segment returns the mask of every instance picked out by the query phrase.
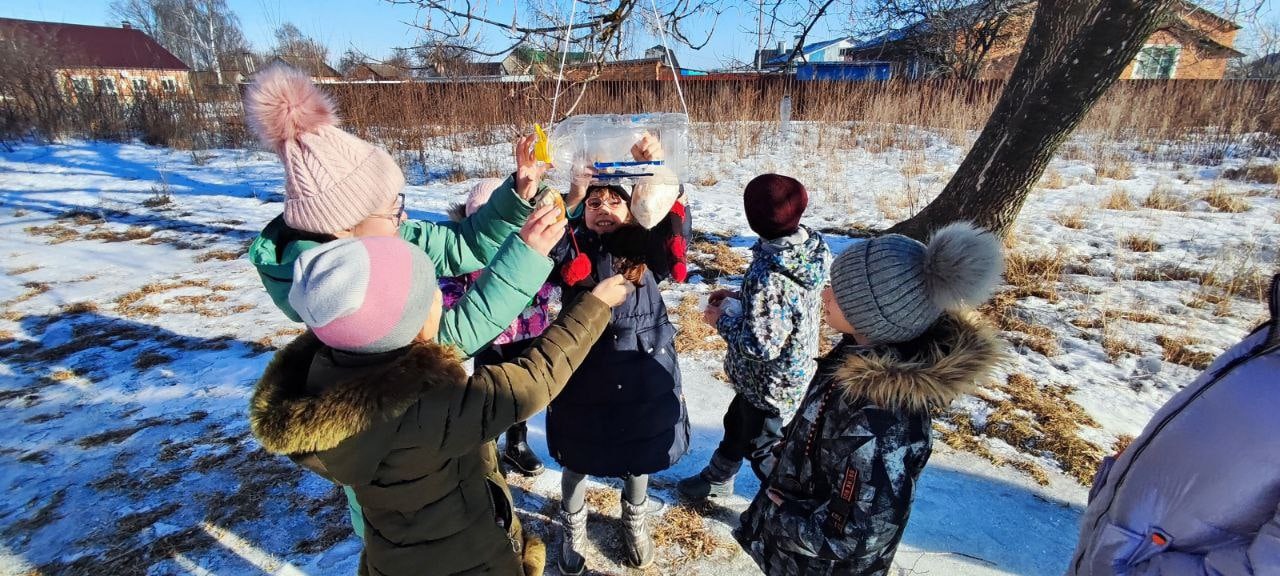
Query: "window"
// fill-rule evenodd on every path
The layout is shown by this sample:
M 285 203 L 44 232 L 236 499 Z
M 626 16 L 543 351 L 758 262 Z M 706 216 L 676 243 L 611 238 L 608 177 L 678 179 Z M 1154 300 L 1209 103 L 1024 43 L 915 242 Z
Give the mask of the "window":
M 76 94 L 82 96 L 87 96 L 92 94 L 92 86 L 88 77 L 73 77 L 71 80 L 73 89 Z
M 160 80 L 161 88 L 166 92 L 176 92 L 177 88 L 176 81 L 171 77 L 165 77 Z
M 114 79 L 109 77 L 102 77 L 98 79 L 98 89 L 101 94 L 116 94 L 116 89 Z
M 136 77 L 132 79 L 132 89 L 135 94 L 144 94 L 149 91 L 149 82 L 147 78 L 141 77 Z
M 1173 79 L 1179 52 L 1179 46 L 1146 46 L 1139 53 L 1136 59 L 1133 77 L 1137 79 Z

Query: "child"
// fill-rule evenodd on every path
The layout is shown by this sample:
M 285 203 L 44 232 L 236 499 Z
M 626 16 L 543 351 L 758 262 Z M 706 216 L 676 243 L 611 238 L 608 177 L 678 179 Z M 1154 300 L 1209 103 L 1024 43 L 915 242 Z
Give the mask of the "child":
M 591 186 L 584 191 L 571 188 L 569 206 L 577 206 L 579 197 L 585 197 L 583 221 L 571 227 L 567 239 L 553 256 L 559 264 L 557 278 L 562 284 L 567 302 L 609 276 L 620 272 L 638 287 L 614 312 L 609 327 L 547 413 L 547 434 L 551 455 L 562 465 L 561 548 L 558 562 L 561 573 L 574 576 L 585 570 L 584 548 L 587 513 L 585 476 L 623 477 L 622 507 L 628 564 L 641 568 L 653 563 L 653 546 L 648 527 L 648 475 L 669 468 L 686 453 L 689 443 L 689 424 L 681 387 L 672 326 L 658 284 L 671 275 L 676 260 L 671 252 L 674 240 L 682 229 L 680 204 L 651 231 L 632 223 L 626 190 L 618 186 Z
M 492 343 L 474 356 L 475 366 L 491 365 L 511 361 L 525 351 L 531 342 L 547 328 L 553 316 L 551 309 L 553 303 L 559 302 L 560 291 L 558 286 L 548 281 L 541 288 L 528 306 Z M 502 455 L 503 461 L 512 469 L 525 476 L 536 476 L 544 471 L 543 463 L 527 444 L 527 423 L 521 420 L 506 431 L 506 445 Z M 465 203 L 454 206 L 449 213 L 451 219 L 457 223 L 474 214 L 488 201 L 495 189 L 503 183 L 500 179 L 490 178 L 477 183 L 469 192 Z M 481 276 L 481 272 L 477 271 L 468 275 L 441 279 L 440 284 L 445 309 L 450 309 L 463 298 L 468 290 Z
M 927 245 L 901 235 L 887 235 L 850 246 L 833 261 L 830 286 L 821 292 L 826 323 L 845 335 L 841 342 L 823 358 L 794 418 L 787 426 L 785 439 L 775 448 L 776 458 L 762 467 L 768 476 L 741 520 L 735 536 L 764 572 L 771 576 L 827 575 L 878 576 L 887 574 L 908 519 L 915 483 L 931 452 L 931 410 L 942 408 L 989 375 L 1004 355 L 994 332 L 961 310 L 988 300 L 999 280 L 1003 263 L 998 239 L 964 222 L 941 228 Z
M 609 322 L 609 308 L 625 300 L 632 288 L 619 277 L 606 279 L 588 294 L 580 294 L 527 352 L 510 362 L 480 367 L 469 378 L 453 350 L 434 342 L 443 310 L 429 257 L 397 237 L 374 237 L 339 240 L 303 253 L 295 263 L 295 281 L 288 300 L 311 330 L 278 352 L 257 385 L 250 406 L 251 430 L 267 451 L 284 455 L 317 474 L 354 489 L 368 527 L 360 568 L 361 574 L 402 575 L 478 573 L 541 574 L 546 551 L 534 537 L 523 535 L 492 442 L 505 428 L 538 412 L 557 394 Z
M 280 64 L 258 73 L 246 91 L 245 106 L 249 123 L 263 145 L 277 153 L 285 167 L 284 213 L 272 221 L 252 244 L 248 254 L 273 302 L 292 320 L 301 321 L 288 302 L 294 263 L 301 253 L 334 239 L 356 236 L 399 236 L 426 252 L 439 276 L 457 276 L 487 267 L 501 272 L 502 278 L 482 278 L 474 284 L 474 290 L 443 316 L 440 339 L 457 346 L 465 356 L 475 353 L 505 329 L 544 283 L 551 269 L 544 258 L 552 246 L 533 246 L 521 241 L 528 234 L 513 235 L 534 211 L 528 201 L 538 190 L 547 167 L 533 160 L 531 136 L 516 142 L 517 171 L 494 192 L 493 200 L 461 223 L 434 223 L 405 219 L 404 175 L 392 157 L 384 150 L 339 129 L 334 102 L 301 73 Z
M 760 238 L 752 248 L 753 259 L 743 279 L 740 295 L 721 290 L 714 293 L 704 316 L 726 342 L 725 370 L 736 392 L 723 419 L 724 437 L 709 463 L 699 474 L 683 480 L 677 485 L 682 496 L 694 500 L 732 495 L 734 480 L 744 458 L 758 461 L 781 437 L 781 427 L 791 416 L 816 368 L 818 351 L 820 294 L 832 256 L 820 234 L 798 223 L 807 205 L 807 193 L 801 182 L 786 176 L 766 174 L 751 180 L 744 191 L 744 206 L 749 226 Z M 725 302 L 730 295 L 741 302 L 741 311 L 726 310 Z
M 438 276 L 455 276 L 489 266 L 464 297 L 442 316 L 439 342 L 458 347 L 464 356 L 473 354 L 502 332 L 534 296 L 552 269 L 546 256 L 555 242 L 531 242 L 532 238 L 558 238 L 544 232 L 564 226 L 550 208 L 533 211 L 528 201 L 540 186 L 546 167 L 533 160 L 532 137 L 518 139 L 515 150 L 517 172 L 506 181 L 486 206 L 464 222 L 437 224 L 406 219 L 402 171 L 387 152 L 337 128 L 335 104 L 305 75 L 281 64 L 259 72 L 245 93 L 245 109 L 251 128 L 263 145 L 277 153 L 285 167 L 284 213 L 272 221 L 252 244 L 248 253 L 274 303 L 293 321 L 302 321 L 289 302 L 295 262 L 302 253 L 342 237 L 400 236 L 426 253 Z M 363 538 L 363 521 L 353 493 L 346 491 L 355 533 Z M 518 235 L 510 232 L 528 216 Z

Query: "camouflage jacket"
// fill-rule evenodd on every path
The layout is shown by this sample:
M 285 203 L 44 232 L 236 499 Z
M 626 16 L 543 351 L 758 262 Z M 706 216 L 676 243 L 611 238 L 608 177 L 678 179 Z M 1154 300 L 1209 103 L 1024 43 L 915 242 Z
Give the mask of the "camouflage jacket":
M 821 295 L 831 261 L 831 254 L 820 233 L 802 226 L 798 234 L 771 241 L 760 240 L 752 247 L 753 259 L 743 279 L 741 290 L 741 313 L 722 315 L 716 327 L 726 343 L 725 371 L 736 391 L 757 409 L 781 415 L 784 420 L 792 416 L 817 366 Z
M 931 409 L 945 406 L 991 372 L 1002 357 L 1002 347 L 992 331 L 968 317 L 946 316 L 919 340 L 894 346 L 860 346 L 847 339 L 819 361 L 818 371 L 776 451 L 777 459 L 764 467 L 768 480 L 742 517 L 736 537 L 765 573 L 771 576 L 829 575 L 887 575 L 907 522 L 917 479 L 931 454 Z M 769 490 L 782 498 L 779 506 L 768 497 Z

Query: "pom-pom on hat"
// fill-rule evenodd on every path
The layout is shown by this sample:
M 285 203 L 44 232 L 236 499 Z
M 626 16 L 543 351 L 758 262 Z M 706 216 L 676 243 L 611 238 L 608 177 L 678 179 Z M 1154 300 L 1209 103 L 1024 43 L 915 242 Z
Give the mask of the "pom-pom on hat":
M 374 353 L 390 351 L 409 345 L 420 332 L 430 312 L 437 285 L 433 266 L 426 254 L 397 237 L 362 237 L 333 241 L 303 252 L 294 264 L 294 281 L 289 294 L 289 303 L 322 342 L 335 349 L 358 353 Z
M 278 154 L 285 168 L 284 220 L 290 227 L 309 232 L 330 234 L 350 228 L 385 206 L 400 192 L 405 183 L 402 171 L 386 151 L 337 128 L 338 122 L 333 100 L 313 84 L 307 75 L 282 64 L 277 64 L 258 73 L 245 93 L 245 108 L 249 125 L 261 143 Z
M 874 238 L 851 246 L 833 260 L 831 282 L 838 307 L 852 326 L 873 344 L 884 344 L 906 342 L 918 337 L 937 321 L 943 312 L 981 304 L 991 296 L 1000 281 L 1003 270 L 1003 260 L 1000 242 L 994 235 L 967 222 L 957 222 L 938 230 L 926 245 L 908 237 L 894 234 Z

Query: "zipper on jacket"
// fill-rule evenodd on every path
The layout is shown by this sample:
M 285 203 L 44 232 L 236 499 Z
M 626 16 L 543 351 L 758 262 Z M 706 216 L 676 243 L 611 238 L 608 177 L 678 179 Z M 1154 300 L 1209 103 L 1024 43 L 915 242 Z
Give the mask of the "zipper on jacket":
M 1091 529 L 1091 533 L 1096 531 L 1099 525 L 1109 512 L 1123 483 L 1141 455 L 1150 444 L 1168 424 L 1210 389 L 1235 370 L 1249 361 L 1275 351 L 1280 345 L 1267 346 L 1265 342 L 1251 351 L 1224 366 L 1212 379 L 1193 394 L 1188 400 L 1167 416 L 1156 426 L 1143 444 L 1137 447 L 1128 467 L 1123 470 L 1117 479 L 1115 488 L 1104 509 L 1100 512 Z M 1082 550 L 1073 567 L 1073 573 L 1077 573 L 1086 553 Z M 1255 331 L 1245 338 L 1246 340 L 1254 336 L 1259 331 Z

